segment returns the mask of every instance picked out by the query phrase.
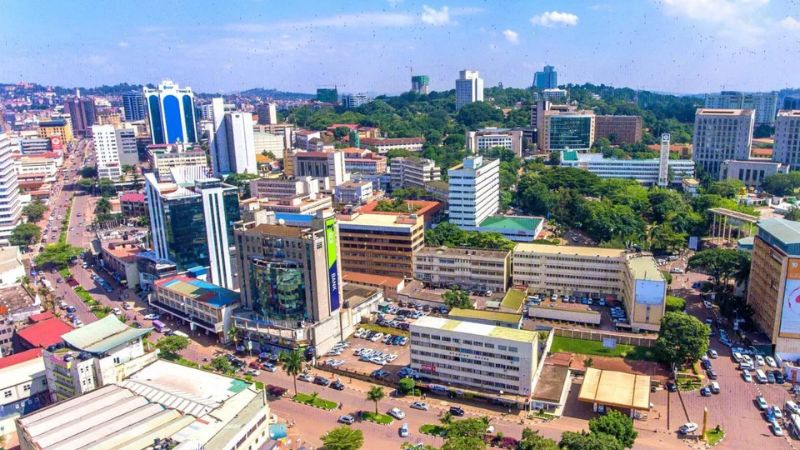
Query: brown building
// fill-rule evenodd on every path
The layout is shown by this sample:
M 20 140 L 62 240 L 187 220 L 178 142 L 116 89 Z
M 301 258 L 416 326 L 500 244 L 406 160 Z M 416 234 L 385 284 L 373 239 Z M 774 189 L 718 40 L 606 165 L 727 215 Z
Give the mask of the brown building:
M 641 141 L 642 137 L 642 116 L 614 115 L 599 115 L 595 117 L 595 140 L 601 138 L 607 138 L 614 144 L 633 144 Z
M 339 215 L 339 224 L 342 271 L 365 273 L 400 278 L 414 276 L 414 254 L 424 246 L 424 222 L 421 216 L 415 214 L 403 215 L 361 214 Z

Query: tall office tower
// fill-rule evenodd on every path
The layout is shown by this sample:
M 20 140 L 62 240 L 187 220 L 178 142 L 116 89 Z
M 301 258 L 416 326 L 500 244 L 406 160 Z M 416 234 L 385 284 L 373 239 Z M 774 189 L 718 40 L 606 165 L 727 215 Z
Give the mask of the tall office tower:
M 320 102 L 335 104 L 338 103 L 338 90 L 335 86 L 334 88 L 318 88 L 316 92 L 316 100 Z
M 469 230 L 476 228 L 488 217 L 496 213 L 499 209 L 500 192 L 499 187 L 499 160 L 485 162 L 482 156 L 471 156 L 463 159 L 463 164 L 448 170 L 449 201 L 450 222 L 462 228 Z
M 569 110 L 553 109 L 551 104 L 551 109 L 544 111 L 538 119 L 542 125 L 538 130 L 538 149 L 543 152 L 573 150 L 582 151 L 589 151 L 594 141 L 595 135 L 595 116 L 592 110 Z
M 370 102 L 370 98 L 365 94 L 360 93 L 356 94 L 347 94 L 342 96 L 342 105 L 347 109 L 354 109 L 359 107 Z
M 666 187 L 670 184 L 669 175 L 669 163 L 670 141 L 671 137 L 669 133 L 665 133 L 661 134 L 659 161 L 658 179 L 657 183 L 659 187 Z
M 73 133 L 79 137 L 86 137 L 91 135 L 91 127 L 96 123 L 96 113 L 94 101 L 93 97 L 78 97 L 69 98 L 66 102 L 66 106 L 71 120 Z
M 91 127 L 94 141 L 94 146 L 97 158 L 97 164 L 98 178 L 105 179 L 117 180 L 121 178 L 122 173 L 117 144 L 117 138 L 116 131 L 112 125 L 95 125 Z
M 194 180 L 194 184 L 182 183 L 161 183 L 153 173 L 146 173 L 145 178 L 145 189 L 150 220 L 153 248 L 158 258 L 165 259 L 175 263 L 179 272 L 200 267 L 210 267 L 211 282 L 230 289 L 235 289 L 238 279 L 233 262 L 234 256 L 233 223 L 240 220 L 237 188 L 223 183 L 216 178 L 203 178 Z
M 549 89 L 553 89 L 558 87 L 557 78 L 557 72 L 555 71 L 553 66 L 545 65 L 542 71 L 535 72 L 533 83 L 534 87 L 540 90 Z
M 275 102 L 270 102 L 259 105 L 257 109 L 258 119 L 258 124 L 263 125 L 276 125 L 278 122 L 277 110 L 277 106 Z
M 705 109 L 751 109 L 755 110 L 755 125 L 774 125 L 777 110 L 778 94 L 774 92 L 748 93 L 736 91 L 723 91 L 718 94 L 707 94 L 705 100 Z
M 179 141 L 183 143 L 198 143 L 193 91 L 187 87 L 181 88 L 170 80 L 165 80 L 155 88 L 143 88 L 143 95 L 146 101 L 147 112 L 153 144 L 172 144 Z
M 115 130 L 119 161 L 121 165 L 129 165 L 134 166 L 139 163 L 139 158 L 136 137 L 136 130 L 132 127 L 124 127 Z
M 209 147 L 213 171 L 216 176 L 225 175 L 232 173 L 243 173 L 258 174 L 257 170 L 254 130 L 252 114 L 237 111 L 224 113 L 223 98 L 213 98 L 211 106 L 211 118 L 214 131 L 209 142 Z
M 19 189 L 15 161 L 12 157 L 12 151 L 13 147 L 8 137 L 5 133 L 0 133 L 0 213 L 0 244 L 8 245 L 8 239 L 15 227 L 19 224 L 21 215 L 21 202 L 19 196 Z
M 131 92 L 122 94 L 122 101 L 125 121 L 137 121 L 144 120 L 146 116 L 144 98 L 142 92 L 135 92 Z
M 459 79 L 455 81 L 456 109 L 459 109 L 467 104 L 475 102 L 482 102 L 484 97 L 484 80 L 479 77 L 479 72 L 475 70 L 463 70 L 459 72 Z
M 800 96 L 791 96 L 785 98 L 783 104 L 783 109 L 788 110 L 800 110 Z
M 417 94 L 426 95 L 429 93 L 429 77 L 426 75 L 415 75 L 411 77 L 411 91 Z
M 778 114 L 775 127 L 774 147 L 772 159 L 774 161 L 789 165 L 792 170 L 797 170 L 800 166 L 800 110 L 780 110 Z
M 754 125 L 755 111 L 751 109 L 703 109 L 697 111 L 695 119 L 692 153 L 692 159 L 706 171 L 714 179 L 718 178 L 721 163 L 726 160 L 747 160 L 750 155 Z

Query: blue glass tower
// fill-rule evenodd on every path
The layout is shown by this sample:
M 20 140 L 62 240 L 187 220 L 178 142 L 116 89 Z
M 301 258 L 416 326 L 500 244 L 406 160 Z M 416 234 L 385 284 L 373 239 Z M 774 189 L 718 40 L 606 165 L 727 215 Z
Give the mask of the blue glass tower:
M 153 144 L 172 144 L 179 141 L 183 143 L 197 143 L 196 120 L 192 89 L 187 87 L 181 88 L 170 80 L 164 80 L 156 89 L 144 88 L 143 93 L 146 100 L 147 112 Z

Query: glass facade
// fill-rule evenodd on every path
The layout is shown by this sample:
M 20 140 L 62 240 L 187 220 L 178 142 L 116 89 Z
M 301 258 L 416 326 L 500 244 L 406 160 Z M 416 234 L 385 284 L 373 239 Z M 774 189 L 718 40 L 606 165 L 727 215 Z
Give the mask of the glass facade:
M 172 200 L 165 200 L 164 205 L 164 214 L 165 220 L 164 227 L 168 251 L 170 260 L 176 263 L 178 270 L 182 271 L 194 266 L 208 266 L 210 262 L 207 243 L 203 204 L 199 195 Z
M 192 97 L 188 95 L 183 95 L 183 107 L 184 119 L 186 126 L 186 138 L 187 142 L 197 142 L 196 135 L 196 130 L 193 103 Z
M 290 262 L 271 262 L 256 258 L 252 258 L 249 265 L 251 286 L 250 287 L 253 297 L 252 307 L 259 314 L 269 319 L 280 320 L 289 320 L 300 321 L 309 319 L 306 308 L 306 292 L 303 269 Z
M 175 95 L 166 95 L 163 100 L 164 116 L 166 124 L 167 143 L 172 144 L 178 141 L 186 142 L 183 135 L 183 130 L 180 103 Z
M 164 137 L 162 120 L 161 119 L 159 99 L 157 95 L 152 95 L 148 97 L 148 103 L 151 131 L 154 144 L 165 144 L 163 137 Z
M 588 151 L 591 146 L 591 122 L 592 118 L 589 116 L 551 116 L 550 121 L 549 139 L 551 151 L 572 150 L 579 150 Z

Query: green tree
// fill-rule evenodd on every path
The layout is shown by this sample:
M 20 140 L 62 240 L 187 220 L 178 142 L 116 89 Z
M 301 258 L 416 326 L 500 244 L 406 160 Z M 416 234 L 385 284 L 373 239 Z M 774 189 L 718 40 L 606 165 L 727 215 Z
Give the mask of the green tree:
M 372 386 L 368 392 L 366 396 L 367 400 L 373 401 L 375 405 L 375 413 L 378 414 L 378 402 L 384 398 L 384 392 L 382 388 L 378 386 Z
M 661 320 L 660 333 L 655 346 L 655 350 L 661 360 L 667 363 L 681 365 L 694 362 L 707 352 L 710 330 L 706 325 L 693 316 L 679 312 L 667 312 Z
M 442 298 L 445 304 L 448 308 L 454 308 L 473 309 L 473 305 L 470 300 L 468 292 L 461 290 L 457 285 L 452 287 L 441 295 Z
M 163 357 L 169 360 L 174 360 L 179 358 L 179 352 L 187 348 L 189 344 L 189 339 L 182 336 L 173 335 L 171 336 L 166 336 L 158 340 L 156 345 Z
M 669 223 L 654 226 L 650 231 L 650 250 L 655 253 L 674 253 L 686 247 L 688 236 L 684 233 L 680 233 L 675 231 Z
M 529 428 L 525 428 L 522 432 L 522 439 L 518 442 L 517 450 L 559 450 L 559 446 L 554 440 L 541 436 L 537 430 L 533 430 Z
M 81 177 L 86 178 L 94 178 L 98 175 L 96 167 L 86 166 L 80 170 L 80 173 Z
M 688 267 L 693 270 L 699 269 L 713 278 L 716 287 L 727 284 L 730 280 L 737 272 L 741 271 L 744 265 L 749 265 L 749 256 L 743 252 L 734 249 L 712 248 L 714 249 L 703 250 L 697 253 L 690 258 L 688 262 Z
M 784 196 L 791 195 L 796 188 L 800 187 L 800 173 L 792 172 L 788 174 L 779 173 L 764 178 L 761 184 L 761 189 L 770 194 L 778 196 Z
M 125 174 L 133 173 L 135 171 L 135 167 L 132 165 L 124 164 L 126 165 L 122 165 L 121 168 L 122 172 Z
M 501 110 L 492 105 L 487 102 L 476 102 L 465 105 L 461 108 L 456 116 L 456 120 L 468 128 L 472 129 L 480 126 L 489 125 L 498 125 L 502 124 L 503 114 Z
M 407 200 L 414 200 L 426 198 L 428 194 L 424 189 L 417 187 L 409 187 L 407 188 L 403 188 L 392 191 L 392 196 L 394 199 Z
M 613 436 L 626 448 L 632 448 L 638 433 L 634 428 L 632 419 L 616 410 L 610 410 L 604 415 L 594 418 L 589 421 L 589 428 L 592 433 L 604 433 Z
M 226 337 L 228 341 L 233 342 L 234 346 L 234 347 L 238 345 L 238 342 L 240 338 L 240 330 L 234 326 L 230 326 L 226 331 Z
M 406 395 L 414 393 L 415 387 L 415 379 L 408 377 L 404 377 L 398 381 L 398 390 L 402 393 Z
M 461 245 L 466 239 L 466 232 L 456 225 L 448 222 L 441 222 L 434 228 L 430 229 L 425 232 L 425 241 L 427 246 L 432 247 L 446 246 L 447 247 L 456 247 Z
M 582 432 L 563 432 L 559 447 L 564 450 L 624 450 L 624 445 L 617 440 L 614 436 L 603 433 L 588 433 L 584 431 Z
M 548 186 L 541 181 L 533 174 L 526 174 L 520 178 L 518 186 L 516 200 L 517 198 L 517 204 L 526 214 L 543 215 L 548 214 L 556 204 L 556 200 L 553 193 Z
M 96 204 L 95 209 L 95 214 L 99 215 L 103 214 L 107 214 L 111 212 L 112 207 L 108 197 L 104 197 L 106 196 L 100 198 Z
M 725 198 L 733 198 L 740 194 L 740 193 L 745 187 L 743 182 L 735 179 L 726 179 L 728 180 L 716 181 L 711 183 L 706 191 L 709 194 L 715 194 Z
M 98 181 L 98 189 L 101 196 L 113 196 L 116 192 L 116 188 L 113 182 L 108 179 L 104 178 Z
M 90 191 L 94 188 L 95 184 L 95 180 L 88 178 L 80 178 L 82 179 L 78 180 L 76 184 L 78 188 L 84 191 Z
M 23 210 L 23 214 L 27 216 L 29 222 L 35 222 L 39 221 L 47 210 L 47 206 L 39 200 L 35 200 L 27 205 Z
M 686 300 L 682 298 L 668 295 L 666 298 L 665 312 L 683 312 L 686 307 Z
M 285 373 L 293 379 L 295 395 L 297 394 L 297 376 L 302 372 L 304 360 L 301 351 L 298 349 L 294 349 L 287 352 L 281 352 L 279 356 L 279 361 Z
M 325 435 L 321 437 L 321 442 L 322 441 L 326 450 L 356 450 L 362 447 L 364 443 L 363 431 L 345 426 L 341 426 L 328 431 Z
M 210 363 L 211 368 L 221 373 L 226 374 L 233 372 L 234 370 L 233 366 L 227 358 L 223 356 L 219 356 L 212 359 Z
M 85 250 L 81 248 L 72 246 L 64 242 L 60 242 L 45 246 L 44 251 L 42 252 L 34 258 L 36 265 L 54 268 L 58 270 L 67 267 L 69 263 L 80 255 Z
M 11 234 L 9 237 L 9 244 L 17 246 L 25 246 L 34 244 L 39 241 L 41 234 L 41 229 L 36 225 L 32 223 L 22 223 L 13 229 Z
M 800 221 L 800 208 L 798 207 L 793 207 L 783 216 L 787 220 L 796 221 Z
M 452 421 L 447 428 L 446 441 L 442 449 L 459 450 L 485 449 L 486 445 L 484 439 L 488 425 L 488 418 L 485 417 L 481 418 L 475 418 Z

